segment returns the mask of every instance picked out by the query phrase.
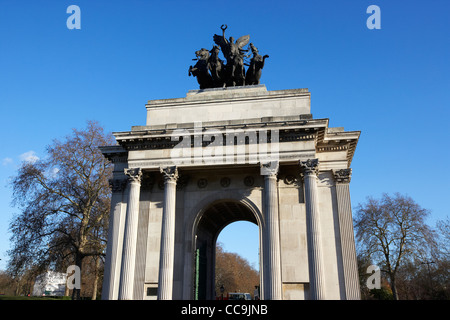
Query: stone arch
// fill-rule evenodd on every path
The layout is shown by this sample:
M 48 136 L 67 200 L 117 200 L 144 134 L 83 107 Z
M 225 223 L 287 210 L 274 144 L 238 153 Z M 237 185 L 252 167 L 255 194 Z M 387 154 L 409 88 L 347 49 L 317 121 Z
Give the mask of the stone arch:
M 206 197 L 201 201 L 192 209 L 191 234 L 191 247 L 188 254 L 190 257 L 191 266 L 192 280 L 191 292 L 195 295 L 190 298 L 209 299 L 214 299 L 214 280 L 215 276 L 214 272 L 215 262 L 215 245 L 219 234 L 228 224 L 238 221 L 248 221 L 256 224 L 259 228 L 260 272 L 261 286 L 262 282 L 263 267 L 262 262 L 262 248 L 263 244 L 262 233 L 264 221 L 260 208 L 252 201 L 247 196 L 235 191 L 228 191 L 210 195 Z M 198 292 L 199 287 L 198 278 L 194 275 L 200 271 L 196 269 L 201 255 L 206 259 L 205 265 L 205 269 L 201 271 L 205 282 L 199 285 L 205 287 L 203 292 Z

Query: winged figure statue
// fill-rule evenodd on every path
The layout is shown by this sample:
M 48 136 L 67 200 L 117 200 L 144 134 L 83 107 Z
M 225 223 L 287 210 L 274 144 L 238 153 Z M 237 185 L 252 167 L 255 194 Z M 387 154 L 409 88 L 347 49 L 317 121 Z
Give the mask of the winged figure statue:
M 226 38 L 225 33 L 227 26 L 225 24 L 220 27 L 222 31 L 222 35 L 214 34 L 213 39 L 215 45 L 210 51 L 203 49 L 196 51 L 196 65 L 189 68 L 189 74 L 196 77 L 201 89 L 230 86 L 239 86 L 259 84 L 259 79 L 261 75 L 261 70 L 264 65 L 264 61 L 268 56 L 260 56 L 257 49 L 253 44 L 250 44 L 253 56 L 249 63 L 244 63 L 244 58 L 249 58 L 251 54 L 246 55 L 249 49 L 243 49 L 250 42 L 250 35 L 245 35 L 240 37 L 236 40 L 232 37 Z M 224 57 L 227 64 L 218 57 L 221 50 Z M 249 66 L 249 70 L 245 71 L 245 66 Z
M 245 50 L 242 48 L 249 43 L 250 37 L 249 35 L 242 36 L 235 41 L 233 37 L 230 37 L 229 40 L 225 37 L 225 30 L 227 29 L 227 25 L 222 25 L 221 28 L 223 32 L 222 36 L 215 34 L 213 37 L 214 42 L 221 48 L 223 54 L 226 59 L 227 63 L 225 69 L 228 76 L 228 81 L 227 85 L 234 86 L 238 85 L 239 86 L 245 85 L 245 78 L 244 59 L 245 53 L 249 50 Z

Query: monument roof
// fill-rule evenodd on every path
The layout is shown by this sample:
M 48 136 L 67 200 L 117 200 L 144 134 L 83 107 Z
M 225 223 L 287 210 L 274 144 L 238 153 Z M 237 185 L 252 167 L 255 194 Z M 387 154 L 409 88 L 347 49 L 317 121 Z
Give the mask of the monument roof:
M 213 101 L 219 103 L 223 101 L 236 100 L 261 99 L 265 98 L 274 99 L 282 97 L 289 97 L 311 95 L 307 88 L 268 91 L 264 84 L 259 85 L 254 85 L 218 88 L 214 88 L 194 90 L 189 90 L 185 96 L 187 97 L 179 98 L 148 100 L 146 107 L 148 108 L 165 106 L 166 105 L 181 104 L 185 103 L 187 104 L 194 103 L 209 102 Z

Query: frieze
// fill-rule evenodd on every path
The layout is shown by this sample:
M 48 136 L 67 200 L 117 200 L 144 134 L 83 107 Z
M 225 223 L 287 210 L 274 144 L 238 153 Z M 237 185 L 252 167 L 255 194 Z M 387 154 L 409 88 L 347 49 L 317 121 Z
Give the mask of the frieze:
M 122 156 L 123 155 L 118 156 L 112 155 L 114 156 L 107 156 L 107 159 L 111 162 L 115 164 L 118 163 L 126 163 L 128 159 L 128 155 Z
M 136 139 L 123 139 L 119 140 L 120 145 L 127 150 L 149 150 L 172 149 L 180 143 L 178 139 L 174 139 L 174 136 L 168 134 L 166 137 L 148 137 Z M 302 129 L 296 129 L 297 131 L 290 130 L 279 130 L 279 134 L 274 136 L 278 138 L 278 142 L 288 142 L 313 140 L 317 138 L 317 134 L 301 132 Z M 215 140 L 211 141 L 210 134 L 202 134 L 202 138 L 197 138 L 201 143 L 202 147 L 206 147 L 215 142 Z M 254 140 L 247 135 L 243 135 L 245 140 L 237 142 L 247 145 L 250 144 L 259 144 L 259 139 Z M 228 132 L 224 131 L 222 134 L 222 140 L 223 146 L 227 146 L 227 136 L 231 134 L 236 136 L 242 133 L 240 132 Z M 189 135 L 191 139 L 191 147 L 196 146 L 195 135 L 192 131 Z M 270 144 L 272 141 L 272 134 L 271 130 L 268 130 L 266 140 Z M 243 128 L 237 127 L 232 128 L 232 130 L 249 130 L 245 125 L 241 127 Z M 261 124 L 266 129 L 268 124 Z M 259 130 L 255 128 L 255 134 Z
M 221 178 L 220 183 L 221 186 L 225 188 L 229 186 L 231 182 L 230 178 L 226 177 L 222 177 L 224 178 Z
M 176 164 L 184 167 L 188 167 L 191 165 L 196 165 L 194 162 L 194 158 L 173 158 L 175 159 L 163 160 L 149 160 L 145 161 L 129 162 L 128 165 L 131 168 L 139 167 L 145 169 L 157 169 L 163 167 L 172 166 Z M 313 158 L 317 155 L 313 152 L 306 152 L 300 151 L 298 152 L 286 154 L 280 153 L 279 152 L 278 157 L 279 161 L 285 161 L 303 159 L 308 159 Z M 226 164 L 232 164 L 238 162 L 234 157 L 231 161 L 228 157 L 224 156 L 222 161 L 220 162 L 216 160 L 210 163 L 205 163 L 202 165 L 207 165 L 211 164 L 215 165 Z M 243 162 L 244 162 L 248 155 L 245 155 Z
M 244 179 L 244 185 L 250 187 L 254 185 L 254 177 L 252 176 L 246 176 Z
M 207 179 L 203 178 L 200 178 L 199 180 L 198 178 L 197 185 L 199 188 L 204 188 L 206 187 L 208 183 Z

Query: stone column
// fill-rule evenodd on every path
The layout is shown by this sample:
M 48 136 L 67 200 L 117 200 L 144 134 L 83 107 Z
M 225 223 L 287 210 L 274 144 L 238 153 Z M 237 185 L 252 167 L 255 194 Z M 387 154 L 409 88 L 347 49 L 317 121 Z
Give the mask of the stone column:
M 317 300 L 321 300 L 325 299 L 325 287 L 324 282 L 325 278 L 324 273 L 324 266 L 322 253 L 320 216 L 316 181 L 318 172 L 318 167 L 319 163 L 318 159 L 309 159 L 306 161 L 300 161 L 304 181 L 305 193 L 306 218 L 307 224 L 308 251 L 310 286 L 310 299 Z
M 354 235 L 349 185 L 351 178 L 352 169 L 348 168 L 349 169 L 333 170 L 333 172 L 336 184 L 336 191 L 338 211 L 339 220 L 340 236 L 342 254 L 346 300 L 360 300 L 360 295 L 359 280 Z
M 160 256 L 158 286 L 158 300 L 172 300 L 174 259 L 175 231 L 176 186 L 178 175 L 177 167 L 173 166 L 171 167 L 163 168 L 159 169 L 164 176 L 165 184 L 162 223 Z
M 118 289 L 120 281 L 120 270 L 122 247 L 122 239 L 119 239 L 119 236 L 123 230 L 123 222 L 121 225 L 122 202 L 122 198 L 126 183 L 126 179 L 122 178 L 114 178 L 109 181 L 112 190 L 111 203 L 111 208 L 109 221 L 108 240 L 106 250 L 106 255 L 104 269 L 104 274 L 102 290 L 102 300 L 113 300 L 118 298 Z
M 129 185 L 129 193 L 126 214 L 124 237 L 121 272 L 119 294 L 119 300 L 132 300 L 133 298 L 134 270 L 135 271 L 136 246 L 139 210 L 139 203 L 140 191 L 142 172 L 140 168 L 123 169 L 128 178 Z
M 263 255 L 264 265 L 264 276 L 265 280 L 264 287 L 264 300 L 282 300 L 281 258 L 280 247 L 279 211 L 278 208 L 278 189 L 277 176 L 279 167 L 279 163 L 275 161 L 270 162 L 261 164 L 261 174 L 264 175 L 264 208 L 265 228 L 264 233 L 265 241 L 263 241 L 265 247 Z

